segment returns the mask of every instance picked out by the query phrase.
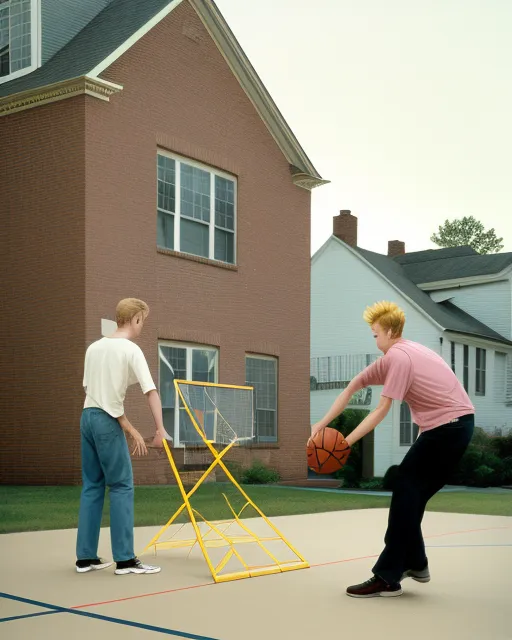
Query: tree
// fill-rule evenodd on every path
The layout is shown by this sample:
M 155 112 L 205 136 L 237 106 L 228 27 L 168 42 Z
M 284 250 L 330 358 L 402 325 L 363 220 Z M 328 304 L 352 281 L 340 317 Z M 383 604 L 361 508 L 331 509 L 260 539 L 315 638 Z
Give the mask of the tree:
M 471 246 L 474 250 L 481 254 L 496 253 L 503 249 L 503 238 L 498 238 L 494 229 L 495 228 L 485 231 L 483 224 L 471 216 L 451 221 L 445 220 L 444 224 L 439 226 L 437 235 L 435 232 L 431 237 L 430 240 L 441 247 Z

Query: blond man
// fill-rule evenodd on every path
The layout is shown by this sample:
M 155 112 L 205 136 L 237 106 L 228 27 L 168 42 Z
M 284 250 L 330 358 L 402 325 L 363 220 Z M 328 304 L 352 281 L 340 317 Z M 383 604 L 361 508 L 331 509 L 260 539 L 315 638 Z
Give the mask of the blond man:
M 147 455 L 147 446 L 142 436 L 129 421 L 124 410 L 124 400 L 128 386 L 138 383 L 147 399 L 157 429 L 152 446 L 162 447 L 164 438 L 171 440 L 163 426 L 161 402 L 142 350 L 134 341 L 140 336 L 150 308 L 142 300 L 128 298 L 120 301 L 116 309 L 117 330 L 110 337 L 104 337 L 91 344 L 86 351 L 83 384 L 86 395 L 80 423 L 81 437 L 82 483 L 76 551 L 77 555 L 76 570 L 80 573 L 107 568 L 113 563 L 98 559 L 97 551 L 106 485 L 109 487 L 111 544 L 117 575 L 152 573 L 160 572 L 160 567 L 142 564 L 134 552 L 134 492 L 132 467 L 126 434 L 132 441 L 132 453 L 138 456 Z
M 346 594 L 353 597 L 398 596 L 402 594 L 401 581 L 409 576 L 419 582 L 429 582 L 430 575 L 421 528 L 425 508 L 428 500 L 444 486 L 456 468 L 470 441 L 474 430 L 474 408 L 465 390 L 451 369 L 441 356 L 426 347 L 402 337 L 405 321 L 404 312 L 395 303 L 379 302 L 366 309 L 363 317 L 371 328 L 377 347 L 384 355 L 353 379 L 347 387 L 338 397 L 323 419 L 312 427 L 312 435 L 326 426 L 345 409 L 354 393 L 363 388 L 374 385 L 383 387 L 379 404 L 346 439 L 349 447 L 373 430 L 388 414 L 393 400 L 408 402 L 414 422 L 419 426 L 420 434 L 400 464 L 394 484 L 384 548 L 372 571 L 374 575 L 367 581 L 347 588 Z

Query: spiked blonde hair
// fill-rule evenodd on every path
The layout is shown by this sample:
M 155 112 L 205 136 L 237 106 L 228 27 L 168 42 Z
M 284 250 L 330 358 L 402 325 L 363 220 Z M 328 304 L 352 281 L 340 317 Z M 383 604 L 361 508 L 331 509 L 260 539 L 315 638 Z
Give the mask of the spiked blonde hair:
M 375 303 L 371 306 L 366 308 L 363 315 L 364 320 L 371 326 L 377 322 L 383 329 L 387 331 L 391 330 L 393 338 L 399 338 L 402 334 L 405 322 L 405 315 L 402 309 L 394 303 L 387 301 L 383 301 Z
M 122 326 L 130 322 L 138 313 L 143 312 L 145 319 L 149 313 L 149 307 L 144 301 L 134 298 L 126 298 L 119 302 L 116 308 L 116 321 L 118 326 Z

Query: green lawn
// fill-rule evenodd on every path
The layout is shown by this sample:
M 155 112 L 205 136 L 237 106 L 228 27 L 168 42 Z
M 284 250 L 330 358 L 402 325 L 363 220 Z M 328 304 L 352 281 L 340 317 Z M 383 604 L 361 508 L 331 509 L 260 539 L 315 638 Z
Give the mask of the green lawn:
M 26 487 L 0 486 L 0 533 L 41 530 L 73 528 L 77 526 L 77 521 L 80 487 Z M 248 494 L 268 517 L 275 516 L 357 509 L 387 508 L 390 501 L 389 497 L 359 495 L 257 486 L 243 486 Z M 438 494 L 428 503 L 427 510 L 448 512 L 512 516 L 512 490 L 510 495 L 463 492 Z M 135 487 L 135 526 L 152 525 L 163 525 L 181 504 L 181 498 L 177 487 Z M 230 485 L 203 485 L 192 500 L 193 505 L 206 519 L 218 519 L 229 517 L 230 513 L 222 494 L 226 494 L 235 510 L 241 508 L 245 502 L 242 496 Z M 104 511 L 103 525 L 108 525 L 108 496 Z M 249 517 L 255 513 L 249 509 L 245 513 Z

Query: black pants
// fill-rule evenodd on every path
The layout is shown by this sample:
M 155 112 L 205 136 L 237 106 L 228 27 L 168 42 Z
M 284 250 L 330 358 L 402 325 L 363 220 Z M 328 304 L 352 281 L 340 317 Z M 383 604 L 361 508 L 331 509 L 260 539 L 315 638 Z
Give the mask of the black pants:
M 474 414 L 468 414 L 453 422 L 422 433 L 412 446 L 399 466 L 394 482 L 387 529 L 385 536 L 385 547 L 373 569 L 374 573 L 390 584 L 398 582 L 405 570 L 423 570 L 428 563 L 421 529 L 421 525 L 427 501 L 446 484 L 460 461 L 472 437 L 474 428 Z

